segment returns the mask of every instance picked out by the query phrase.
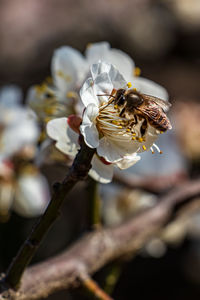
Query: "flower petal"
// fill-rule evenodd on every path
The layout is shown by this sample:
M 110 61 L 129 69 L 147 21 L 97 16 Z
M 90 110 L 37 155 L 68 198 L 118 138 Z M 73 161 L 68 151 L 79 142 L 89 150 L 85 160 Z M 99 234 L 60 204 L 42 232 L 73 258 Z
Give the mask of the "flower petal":
M 139 92 L 156 97 L 157 97 L 164 100 L 168 100 L 168 94 L 165 88 L 154 82 L 148 79 L 140 77 L 134 77 L 131 82 L 134 88 L 136 88 Z
M 47 123 L 47 128 L 46 126 L 48 136 L 52 138 L 52 139 L 56 141 L 56 148 L 60 150 L 62 152 L 66 154 L 71 156 L 75 156 L 79 148 L 78 140 L 79 136 L 77 133 L 70 128 L 67 122 L 68 118 L 58 118 L 52 120 Z
M 94 104 L 98 105 L 99 103 L 98 99 L 95 93 L 94 94 L 93 83 L 94 85 L 93 80 L 92 78 L 88 78 L 83 85 L 80 91 L 80 96 L 83 103 L 86 108 L 90 103 L 94 103 Z
M 94 155 L 91 164 L 92 162 L 92 168 L 89 172 L 89 174 L 92 178 L 101 183 L 108 183 L 112 181 L 113 174 L 113 170 L 114 166 L 112 164 L 108 165 L 106 165 L 99 159 L 97 155 Z
M 72 48 L 73 47 L 63 46 L 65 47 L 61 47 L 55 51 L 53 55 L 51 69 L 52 67 L 52 73 L 54 80 L 54 82 L 59 91 L 62 93 L 63 97 L 65 97 L 67 91 L 74 88 L 75 86 L 79 86 L 88 72 L 89 68 L 85 59 L 82 54 L 78 51 Z
M 99 110 L 97 106 L 95 104 L 91 103 L 92 104 L 89 104 L 84 112 L 83 117 L 82 123 L 80 127 L 80 130 L 81 132 L 84 137 L 85 142 L 89 147 L 94 148 L 98 147 L 99 143 L 99 134 L 95 124 L 95 120 L 98 115 Z
M 100 139 L 99 146 L 97 149 L 97 152 L 99 156 L 105 158 L 105 160 L 109 162 L 114 163 L 121 161 L 124 157 L 125 156 L 130 155 L 138 151 L 139 147 L 139 143 L 134 143 L 136 142 L 131 143 L 130 141 L 127 142 L 125 141 L 117 143 L 105 137 L 104 137 Z
M 9 86 L 4 86 L 0 91 L 0 104 L 8 107 L 16 105 L 20 105 L 20 104 L 22 101 L 22 91 L 18 86 L 14 85 L 7 85 Z
M 141 159 L 141 157 L 135 153 L 134 154 L 129 156 L 125 156 L 122 160 L 116 163 L 119 168 L 122 169 L 126 169 L 132 166 Z
M 19 214 L 25 217 L 35 217 L 41 215 L 44 211 L 45 210 L 50 198 L 48 185 L 46 180 L 45 177 L 40 174 L 37 174 L 33 175 L 21 175 L 17 183 L 16 190 L 16 196 L 13 205 L 14 210 Z
M 95 43 L 90 45 L 86 50 L 86 58 L 90 65 L 98 62 L 99 60 L 104 61 L 115 66 L 124 77 L 126 81 L 130 81 L 130 79 L 132 76 L 135 65 L 133 60 L 127 54 L 120 50 L 110 48 L 110 44 L 107 42 L 102 42 L 98 43 Z

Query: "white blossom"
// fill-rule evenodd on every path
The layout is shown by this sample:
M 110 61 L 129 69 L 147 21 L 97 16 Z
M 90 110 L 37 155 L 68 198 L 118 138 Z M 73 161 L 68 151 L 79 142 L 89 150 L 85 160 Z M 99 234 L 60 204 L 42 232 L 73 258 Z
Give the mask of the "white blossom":
M 81 86 L 88 76 L 91 65 L 101 60 L 111 64 L 115 66 L 123 76 L 127 82 L 131 82 L 137 90 L 150 95 L 156 96 L 162 99 L 167 99 L 168 95 L 165 89 L 157 84 L 148 79 L 140 77 L 135 75 L 137 70 L 134 62 L 130 56 L 124 52 L 118 49 L 111 48 L 108 42 L 98 42 L 100 43 L 89 44 L 85 51 L 85 55 L 83 55 L 77 50 L 69 46 L 63 46 L 55 50 L 52 58 L 51 69 L 52 78 L 49 78 L 40 85 L 31 87 L 27 96 L 27 101 L 30 106 L 36 113 L 41 121 L 47 121 L 54 118 L 62 117 L 66 117 L 74 113 L 81 115 L 83 107 L 82 106 L 79 97 L 79 91 Z
M 81 132 L 87 145 L 92 148 L 96 148 L 97 154 L 108 162 L 113 163 L 118 163 L 122 158 L 151 149 L 153 151 L 152 147 L 158 148 L 154 143 L 161 132 L 149 124 L 148 125 L 145 135 L 143 136 L 140 130 L 144 120 L 140 119 L 137 123 L 133 125 L 130 119 L 121 116 L 120 111 L 113 101 L 109 102 L 110 96 L 114 90 L 121 88 L 127 89 L 127 83 L 123 77 L 115 67 L 110 64 L 104 62 L 100 62 L 91 66 L 91 78 L 87 79 L 80 92 L 82 101 L 85 107 L 82 123 L 80 127 Z M 153 83 L 151 88 L 153 92 Z

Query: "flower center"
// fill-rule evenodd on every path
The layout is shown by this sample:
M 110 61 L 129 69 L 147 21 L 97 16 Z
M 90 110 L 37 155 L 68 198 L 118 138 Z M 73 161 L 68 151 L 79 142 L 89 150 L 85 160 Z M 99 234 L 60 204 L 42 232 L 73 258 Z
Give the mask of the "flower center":
M 98 117 L 96 119 L 96 125 L 100 133 L 104 136 L 114 141 L 120 142 L 127 141 L 132 142 L 136 141 L 141 143 L 145 141 L 145 137 L 148 126 L 146 120 L 134 114 L 131 118 L 122 117 L 120 114 L 123 108 L 119 107 L 112 102 L 109 104 L 107 103 L 102 105 L 100 108 Z M 143 150 L 146 150 L 144 145 Z

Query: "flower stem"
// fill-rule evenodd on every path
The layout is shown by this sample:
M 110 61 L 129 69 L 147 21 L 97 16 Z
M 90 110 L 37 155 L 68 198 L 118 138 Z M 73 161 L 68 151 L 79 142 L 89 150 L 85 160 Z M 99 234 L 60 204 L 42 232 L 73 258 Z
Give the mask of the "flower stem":
M 84 142 L 81 138 L 81 148 L 75 158 L 73 164 L 63 182 L 55 185 L 54 192 L 51 200 L 43 216 L 40 217 L 40 218 L 33 227 L 30 234 L 9 266 L 5 276 L 3 280 L 4 285 L 13 288 L 18 289 L 21 277 L 25 269 L 32 259 L 36 252 L 42 240 L 47 232 L 59 215 L 59 211 L 62 204 L 66 198 L 68 193 L 74 186 L 77 182 L 86 178 L 89 171 L 91 167 L 91 162 L 95 149 L 90 149 Z

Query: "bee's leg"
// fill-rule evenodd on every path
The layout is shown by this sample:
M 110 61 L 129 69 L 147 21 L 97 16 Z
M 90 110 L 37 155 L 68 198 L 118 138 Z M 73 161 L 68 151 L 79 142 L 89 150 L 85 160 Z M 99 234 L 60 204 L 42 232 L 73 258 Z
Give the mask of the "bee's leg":
M 125 106 L 121 111 L 119 115 L 120 117 L 124 117 L 125 115 Z
M 144 137 L 146 133 L 148 125 L 147 121 L 145 118 L 140 128 L 141 137 Z

